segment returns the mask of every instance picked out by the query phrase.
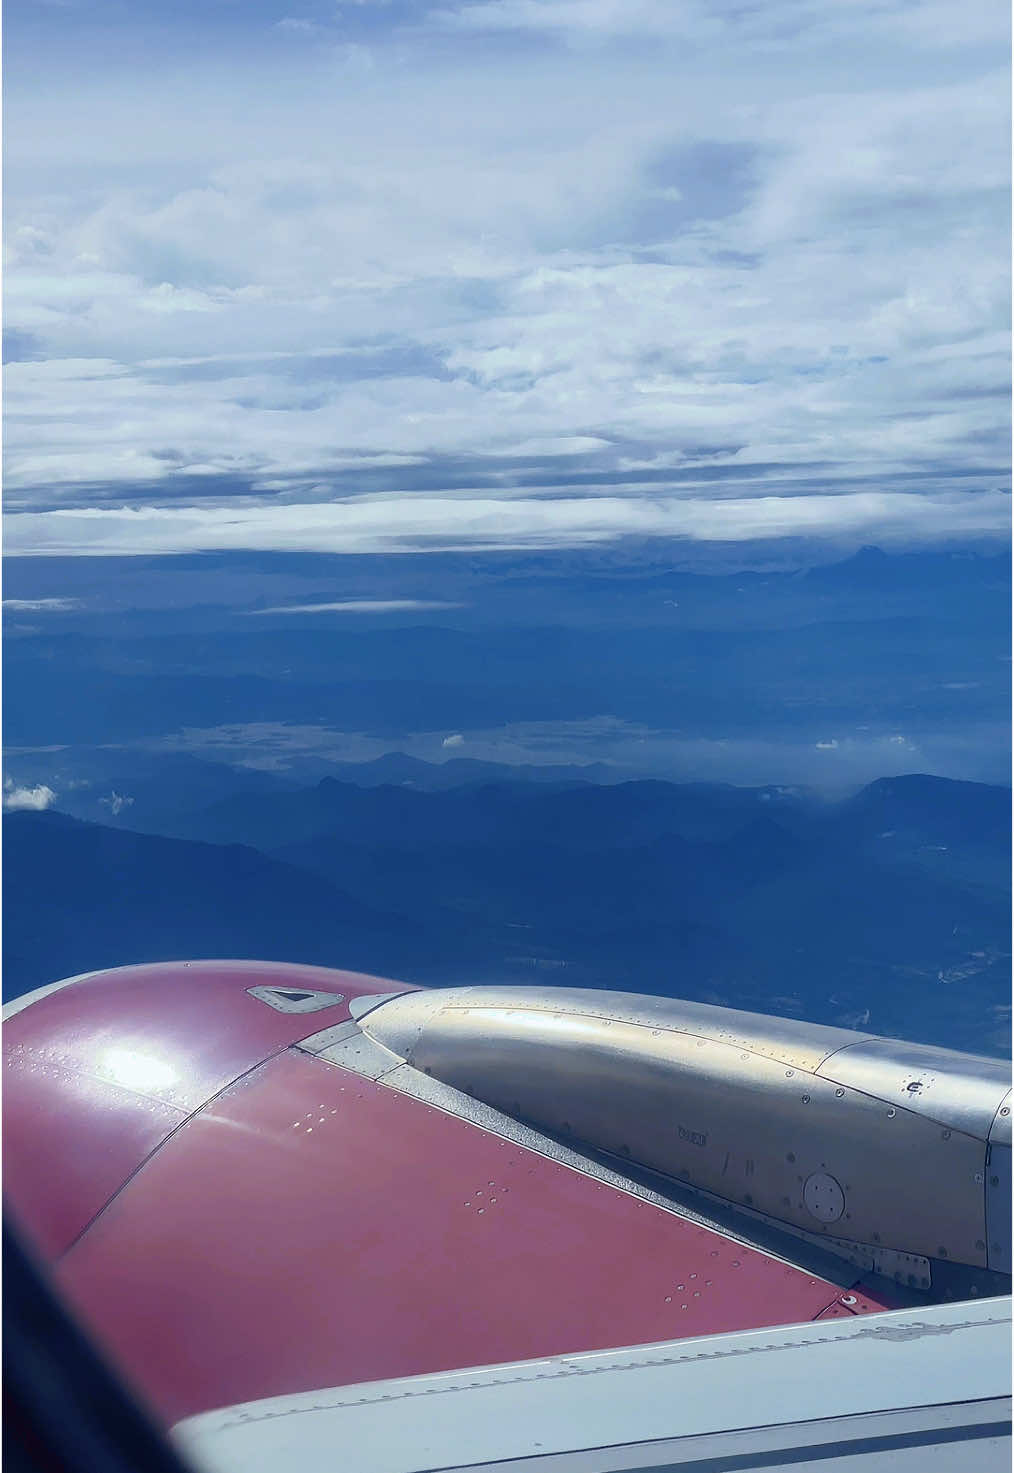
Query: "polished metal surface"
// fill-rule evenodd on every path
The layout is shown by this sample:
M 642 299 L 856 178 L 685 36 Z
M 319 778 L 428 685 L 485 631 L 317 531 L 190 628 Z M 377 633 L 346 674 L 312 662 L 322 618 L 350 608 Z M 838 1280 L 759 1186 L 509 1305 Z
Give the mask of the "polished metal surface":
M 827 1057 L 815 1071 L 838 1084 L 863 1091 L 939 1124 L 985 1140 L 997 1111 L 999 1097 L 1011 1087 L 1011 1066 L 995 1059 L 976 1058 L 974 1070 L 956 1065 L 956 1061 L 969 1058 L 953 1051 L 883 1038 L 862 1037 Z
M 555 1017 L 590 1018 L 688 1034 L 741 1048 L 776 1061 L 814 1071 L 827 1056 L 865 1037 L 850 1030 L 679 1000 L 603 990 L 498 986 L 425 991 L 406 996 L 394 1013 L 388 1008 L 383 1030 L 391 1037 L 390 1047 L 410 1050 L 418 1034 L 448 1006 L 517 1009 L 550 1013 Z
M 1011 1092 L 1007 1093 L 997 1111 L 990 1130 L 987 1160 L 986 1195 L 987 1247 L 990 1268 L 1007 1274 L 1011 1274 L 1012 1244 L 1012 1170 L 1011 1147 Z
M 678 1001 L 585 991 L 479 987 L 402 995 L 371 1010 L 362 1020 L 363 1031 L 414 1067 L 552 1134 L 602 1150 L 809 1233 L 956 1264 L 987 1267 L 987 1139 L 1010 1086 L 1009 1072 L 996 1061 L 939 1049 L 925 1049 L 841 1030 Z

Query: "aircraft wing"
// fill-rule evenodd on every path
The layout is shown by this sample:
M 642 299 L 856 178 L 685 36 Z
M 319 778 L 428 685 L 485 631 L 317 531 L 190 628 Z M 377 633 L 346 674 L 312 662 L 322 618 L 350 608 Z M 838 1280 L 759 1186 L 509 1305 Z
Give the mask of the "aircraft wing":
M 382 979 L 310 967 L 246 962 L 192 962 L 123 968 L 61 982 L 15 1002 L 4 1012 L 6 1205 L 49 1269 L 63 1300 L 195 1465 L 213 1470 L 342 1467 L 389 1473 L 539 1461 L 539 1473 L 604 1473 L 625 1468 L 824 1466 L 831 1453 L 907 1468 L 933 1448 L 934 1467 L 991 1467 L 1009 1439 L 1010 1076 L 996 1061 L 700 1005 L 614 993 L 483 987 L 424 992 Z

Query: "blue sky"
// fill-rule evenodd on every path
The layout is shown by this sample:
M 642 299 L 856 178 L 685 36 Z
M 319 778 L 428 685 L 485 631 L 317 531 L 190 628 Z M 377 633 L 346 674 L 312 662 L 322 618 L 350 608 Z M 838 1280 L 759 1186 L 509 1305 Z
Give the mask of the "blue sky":
M 1006 534 L 1008 522 L 1008 43 L 1006 10 L 992 0 L 710 3 L 669 0 L 477 0 L 473 3 L 124 3 L 14 0 L 7 10 L 7 552 L 125 553 L 277 548 L 362 552 L 600 544 L 628 535 L 726 542 L 794 536 L 905 544 Z

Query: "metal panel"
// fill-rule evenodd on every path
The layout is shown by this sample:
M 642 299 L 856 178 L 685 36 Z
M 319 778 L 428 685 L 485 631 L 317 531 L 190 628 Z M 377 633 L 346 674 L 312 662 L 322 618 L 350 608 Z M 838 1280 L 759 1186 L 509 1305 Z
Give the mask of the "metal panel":
M 880 1038 L 866 1038 L 848 1045 L 823 1061 L 816 1072 L 840 1085 L 858 1089 L 945 1126 L 985 1140 L 1004 1092 L 1011 1090 L 1011 1066 L 1003 1061 L 982 1057 L 969 1058 L 953 1051 Z
M 372 995 L 365 994 L 352 998 L 349 1004 L 349 1012 L 352 1020 L 359 1020 L 368 1012 L 397 996 L 405 995 L 401 992 L 389 992 Z
M 895 1473 L 924 1473 L 930 1461 L 934 1473 L 967 1473 L 973 1459 L 976 1470 L 1007 1471 L 1010 1454 L 1010 1398 L 996 1397 L 987 1400 L 863 1414 L 663 1440 L 531 1459 L 513 1459 L 496 1464 L 496 1473 L 664 1473 L 671 1468 L 685 1468 L 696 1473 L 749 1473 L 762 1469 L 771 1473 L 791 1467 L 797 1473 L 873 1473 L 888 1469 Z M 477 1473 L 484 1465 L 473 1465 L 456 1473 Z
M 280 1012 L 294 1014 L 310 1013 L 335 1006 L 345 1001 L 345 994 L 338 992 L 316 991 L 296 988 L 292 983 L 287 986 L 282 985 L 253 987 L 246 989 L 251 996 Z
M 635 1469 L 663 1468 L 722 1455 L 740 1458 L 731 1467 L 799 1465 L 793 1446 L 939 1429 L 938 1444 L 922 1443 L 922 1467 L 1005 1468 L 984 1438 L 963 1438 L 963 1464 L 953 1465 L 939 1455 L 949 1429 L 986 1427 L 1010 1416 L 1010 1299 L 857 1318 L 854 1314 L 809 1325 L 565 1357 L 290 1396 L 213 1411 L 175 1428 L 180 1445 L 207 1473 L 274 1473 L 278 1467 L 298 1465 L 301 1473 L 329 1473 L 339 1463 L 362 1473 L 419 1473 L 429 1469 L 494 1467 L 502 1473 L 622 1473 Z M 891 1463 L 866 1462 L 867 1473 Z M 762 1456 L 780 1447 L 783 1458 Z
M 1004 1144 L 1008 1146 L 1012 1145 L 1012 1095 L 1010 1091 L 1001 1100 L 990 1129 L 989 1137 L 990 1143 Z
M 298 1040 L 295 1046 L 306 1052 L 314 1054 L 323 1054 L 329 1049 L 349 1039 L 362 1039 L 364 1036 L 357 1022 L 350 1018 L 343 1022 L 314 1034 L 305 1039 Z
M 986 1172 L 986 1208 L 989 1267 L 1010 1275 L 1012 1264 L 1012 1177 L 1011 1154 L 1011 1094 L 1007 1093 L 998 1109 L 990 1130 Z
M 365 1035 L 357 1028 L 355 1034 L 348 1034 L 331 1042 L 323 1049 L 314 1048 L 306 1049 L 305 1045 L 297 1045 L 305 1051 L 313 1053 L 325 1061 L 348 1069 L 365 1078 L 378 1081 L 393 1071 L 406 1068 L 403 1061 L 384 1047 Z
M 815 1070 L 824 1058 L 861 1037 L 854 1031 L 676 999 L 639 996 L 622 992 L 556 988 L 490 986 L 416 993 L 411 1003 L 399 1001 L 396 1009 L 387 1009 L 383 1026 L 393 1039 L 389 1044 L 411 1062 L 415 1040 L 444 1010 L 476 1007 L 509 1010 L 520 1007 L 528 1014 L 545 1013 L 552 1019 L 585 1018 L 636 1025 L 651 1030 L 716 1041 L 795 1067 Z
M 899 1070 L 882 1061 L 890 1083 L 883 1096 L 873 1091 L 874 1056 L 863 1061 L 867 1090 L 852 1088 L 813 1072 L 856 1035 L 689 1004 L 548 989 L 527 989 L 477 988 L 396 998 L 366 1016 L 363 1030 L 421 1070 L 566 1140 L 584 1142 L 804 1230 L 912 1255 L 985 1267 L 985 1136 L 965 1133 L 894 1101 Z M 953 1104 L 983 1065 L 994 1090 L 993 1112 L 1005 1086 L 995 1079 L 995 1062 L 934 1050 L 936 1099 Z M 823 1221 L 803 1189 L 813 1177 L 833 1179 L 841 1193 L 841 1215 Z

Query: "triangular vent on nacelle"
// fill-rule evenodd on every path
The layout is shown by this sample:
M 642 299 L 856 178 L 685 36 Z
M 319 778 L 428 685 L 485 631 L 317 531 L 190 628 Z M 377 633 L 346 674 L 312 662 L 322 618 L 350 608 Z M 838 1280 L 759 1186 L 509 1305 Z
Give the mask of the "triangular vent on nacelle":
M 282 1013 L 310 1013 L 342 1003 L 345 999 L 344 994 L 302 989 L 288 989 L 270 986 L 259 986 L 246 989 L 249 995 Z

